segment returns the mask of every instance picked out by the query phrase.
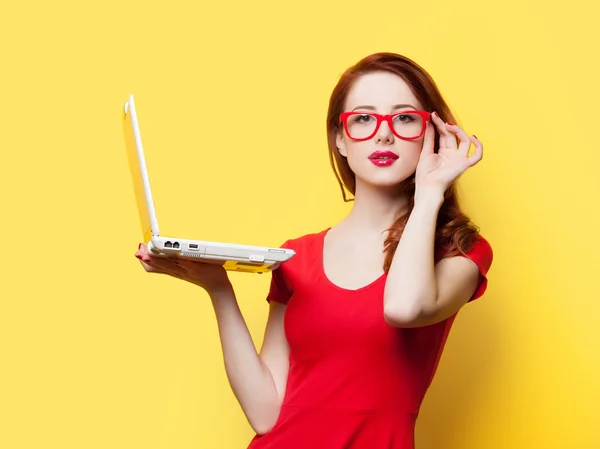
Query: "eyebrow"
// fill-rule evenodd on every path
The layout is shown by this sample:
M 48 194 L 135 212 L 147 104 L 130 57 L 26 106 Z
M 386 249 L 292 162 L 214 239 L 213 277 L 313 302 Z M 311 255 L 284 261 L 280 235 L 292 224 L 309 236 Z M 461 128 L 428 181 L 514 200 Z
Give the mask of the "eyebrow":
M 352 111 L 359 109 L 375 110 L 377 109 L 373 106 L 367 105 L 359 105 L 361 106 L 356 106 Z M 408 104 L 398 104 L 393 107 L 393 109 L 398 109 L 402 108 L 409 107 L 416 110 L 417 109 L 415 106 Z

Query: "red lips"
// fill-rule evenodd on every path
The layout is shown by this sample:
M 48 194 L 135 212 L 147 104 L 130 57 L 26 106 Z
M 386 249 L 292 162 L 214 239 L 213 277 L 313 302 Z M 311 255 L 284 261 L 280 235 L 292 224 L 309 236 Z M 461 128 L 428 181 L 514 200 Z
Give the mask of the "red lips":
M 398 159 L 398 155 L 391 151 L 385 151 L 379 150 L 381 151 L 376 151 L 369 156 L 369 160 L 375 165 L 379 167 L 386 167 L 391 165 Z
M 368 158 L 372 160 L 377 159 L 390 159 L 394 160 L 398 159 L 398 155 L 391 151 L 384 151 L 380 150 L 372 153 Z

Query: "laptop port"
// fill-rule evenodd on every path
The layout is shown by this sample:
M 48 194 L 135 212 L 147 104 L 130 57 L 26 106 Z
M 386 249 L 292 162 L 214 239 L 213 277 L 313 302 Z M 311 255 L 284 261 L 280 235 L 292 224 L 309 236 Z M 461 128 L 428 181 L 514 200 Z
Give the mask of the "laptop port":
M 171 248 L 173 247 L 173 243 L 169 241 L 167 241 L 164 246 L 166 247 L 164 248 Z
M 175 249 L 179 249 L 180 247 L 180 246 L 179 242 L 174 242 L 173 244 L 173 248 Z
M 189 249 L 194 251 L 198 251 L 199 247 L 199 245 L 197 244 L 189 244 Z

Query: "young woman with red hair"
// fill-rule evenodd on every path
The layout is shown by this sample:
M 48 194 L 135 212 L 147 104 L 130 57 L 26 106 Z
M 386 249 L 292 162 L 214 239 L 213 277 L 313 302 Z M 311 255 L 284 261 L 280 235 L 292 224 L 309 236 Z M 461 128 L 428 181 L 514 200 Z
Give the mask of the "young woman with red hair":
M 348 191 L 353 197 L 353 210 L 338 224 L 320 232 L 292 238 L 282 246 L 296 250 L 297 256 L 273 272 L 269 294 L 270 310 L 262 347 L 257 353 L 239 308 L 231 284 L 223 267 L 183 261 L 154 259 L 142 244 L 137 254 L 147 271 L 164 273 L 199 285 L 209 293 L 217 317 L 226 370 L 232 389 L 256 434 L 249 449 L 414 449 L 414 429 L 420 406 L 433 377 L 453 321 L 462 306 L 485 293 L 493 249 L 459 207 L 455 184 L 459 176 L 482 159 L 482 142 L 459 128 L 431 76 L 411 59 L 393 53 L 377 53 L 369 56 L 347 69 L 332 92 L 326 122 L 330 159 L 345 198 Z

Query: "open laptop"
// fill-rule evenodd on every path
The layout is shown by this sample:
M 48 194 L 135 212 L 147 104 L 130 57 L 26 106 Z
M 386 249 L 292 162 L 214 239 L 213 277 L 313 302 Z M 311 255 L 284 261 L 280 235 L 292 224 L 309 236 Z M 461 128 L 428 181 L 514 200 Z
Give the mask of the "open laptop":
M 276 269 L 281 264 L 292 258 L 295 254 L 294 250 L 287 249 L 233 244 L 189 239 L 172 236 L 162 236 L 160 233 L 150 185 L 137 115 L 133 95 L 130 96 L 124 107 L 123 130 L 138 211 L 142 228 L 143 239 L 150 251 L 155 255 L 161 257 L 172 257 L 222 265 L 227 271 L 262 273 Z

